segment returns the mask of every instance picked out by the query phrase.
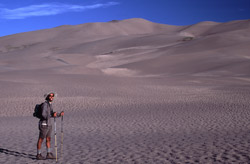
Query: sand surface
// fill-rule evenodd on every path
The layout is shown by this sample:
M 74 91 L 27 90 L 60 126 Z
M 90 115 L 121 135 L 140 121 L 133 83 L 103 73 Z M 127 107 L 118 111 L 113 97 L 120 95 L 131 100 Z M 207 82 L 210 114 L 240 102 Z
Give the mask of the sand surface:
M 0 38 L 0 105 L 0 163 L 12 164 L 17 163 L 23 164 L 28 163 L 57 163 L 51 160 L 39 161 L 35 160 L 36 152 L 36 144 L 38 137 L 38 120 L 32 116 L 35 105 L 44 101 L 43 94 L 49 91 L 56 91 L 58 95 L 54 102 L 54 111 L 65 111 L 63 126 L 64 134 L 63 149 L 61 153 L 61 119 L 57 118 L 58 163 L 71 164 L 108 164 L 153 164 L 221 164 L 250 163 L 250 91 L 249 20 L 224 23 L 204 22 L 194 25 L 181 27 L 157 24 L 140 19 L 134 19 L 114 22 L 86 24 L 75 26 L 65 26 L 44 30 L 8 36 Z M 43 155 L 46 154 L 45 144 L 43 144 Z M 54 134 L 51 144 L 54 145 Z
M 231 84 L 220 86 L 214 81 L 208 85 L 196 84 L 182 85 L 184 79 L 156 79 L 152 80 L 147 78 L 110 78 L 96 79 L 92 77 L 85 77 L 81 85 L 73 81 L 78 77 L 64 77 L 63 81 L 55 81 L 51 78 L 59 95 L 55 100 L 54 105 L 56 111 L 65 110 L 64 127 L 63 157 L 59 157 L 61 163 L 250 163 L 249 153 L 250 143 L 249 126 L 250 122 L 249 99 L 249 88 L 247 84 L 239 85 Z M 44 101 L 41 97 L 43 88 L 38 89 L 35 96 L 29 96 L 33 92 L 29 85 L 23 87 L 24 96 L 20 93 L 14 93 L 8 97 L 2 95 L 1 102 L 1 109 L 0 130 L 1 138 L 0 163 L 50 163 L 52 161 L 38 162 L 34 159 L 36 154 L 36 144 L 38 133 L 37 125 L 38 119 L 31 117 L 34 103 Z M 57 140 L 61 139 L 60 133 L 61 121 L 57 118 Z M 96 81 L 100 84 L 92 84 L 87 82 Z M 45 145 L 43 145 L 43 154 L 45 155 Z M 65 81 L 71 81 L 70 86 Z

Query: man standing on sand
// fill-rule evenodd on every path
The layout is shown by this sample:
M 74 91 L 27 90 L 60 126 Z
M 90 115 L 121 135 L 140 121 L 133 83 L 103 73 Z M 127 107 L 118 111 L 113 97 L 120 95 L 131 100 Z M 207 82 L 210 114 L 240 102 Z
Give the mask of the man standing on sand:
M 37 157 L 36 155 L 37 160 L 54 159 L 55 159 L 51 151 L 51 142 L 52 124 L 51 117 L 59 117 L 64 115 L 64 112 L 62 112 L 59 114 L 58 114 L 55 112 L 53 112 L 52 103 L 53 100 L 55 96 L 55 94 L 54 92 L 50 92 L 44 95 L 45 99 L 45 101 L 42 106 L 42 117 L 39 122 L 39 136 L 37 144 Z M 41 148 L 44 138 L 46 138 L 47 155 L 46 158 L 41 155 Z

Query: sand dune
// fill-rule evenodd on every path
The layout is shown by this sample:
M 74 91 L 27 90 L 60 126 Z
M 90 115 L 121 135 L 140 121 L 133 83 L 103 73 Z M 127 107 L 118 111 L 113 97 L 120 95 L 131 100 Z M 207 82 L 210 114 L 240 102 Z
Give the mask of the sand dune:
M 205 74 L 210 70 L 223 68 L 222 72 L 228 72 L 224 75 L 234 76 L 247 69 L 249 53 L 249 20 L 236 21 L 225 23 L 207 22 L 203 22 L 193 25 L 182 27 L 165 25 L 153 23 L 142 19 L 129 19 L 131 20 L 113 21 L 106 23 L 90 23 L 74 26 L 66 26 L 3 37 L 0 40 L 1 45 L 0 50 L 1 54 L 1 67 L 5 70 L 36 69 L 48 67 L 53 70 L 63 69 L 67 67 L 74 67 L 70 73 L 74 73 L 78 67 L 83 73 L 84 68 L 88 69 L 93 67 L 101 72 L 102 70 L 117 67 L 126 69 L 143 74 L 177 74 Z M 109 55 L 109 60 L 106 60 L 105 55 Z M 67 68 L 67 74 L 71 68 Z M 247 65 L 242 67 L 241 63 Z M 195 62 L 198 66 L 194 67 Z M 151 69 L 153 72 L 146 71 Z M 90 71 L 94 73 L 99 71 Z M 230 68 L 226 68 L 228 64 Z M 99 57 L 103 55 L 103 58 Z M 38 62 L 43 64 L 37 64 Z M 81 71 L 76 72 L 81 73 Z
M 171 164 L 194 163 L 210 164 L 225 163 L 229 164 L 242 163 L 250 163 L 249 111 L 250 51 L 250 29 L 249 20 L 242 20 L 223 23 L 211 22 L 204 22 L 187 26 L 175 26 L 160 24 L 137 18 L 103 23 L 89 23 L 73 26 L 67 25 L 54 28 L 0 37 L 0 84 L 1 88 L 0 101 L 0 132 L 1 136 L 0 145 L 0 163 L 54 163 L 50 161 L 39 162 L 35 160 L 38 133 L 37 124 L 38 120 L 32 116 L 34 105 L 43 101 L 43 94 L 49 91 L 55 91 L 59 94 L 54 103 L 56 111 L 65 111 L 64 124 L 64 154 L 59 153 L 59 163 L 98 163 L 103 164 L 112 163 L 148 163 Z M 58 139 L 60 139 L 60 119 L 57 119 L 58 131 Z

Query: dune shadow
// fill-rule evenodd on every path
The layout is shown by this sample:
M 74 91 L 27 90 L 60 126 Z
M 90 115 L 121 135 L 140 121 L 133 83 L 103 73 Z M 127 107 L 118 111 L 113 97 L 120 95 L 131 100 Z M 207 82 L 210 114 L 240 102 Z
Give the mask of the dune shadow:
M 31 154 L 23 153 L 19 152 L 6 149 L 2 148 L 0 148 L 0 153 L 7 154 L 5 155 L 10 155 L 18 157 L 28 158 L 34 160 L 36 159 L 36 156 Z

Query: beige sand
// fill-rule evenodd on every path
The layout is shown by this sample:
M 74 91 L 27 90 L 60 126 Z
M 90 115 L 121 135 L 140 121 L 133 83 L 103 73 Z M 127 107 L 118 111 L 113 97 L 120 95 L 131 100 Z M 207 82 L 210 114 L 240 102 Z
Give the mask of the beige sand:
M 36 143 L 38 135 L 37 120 L 32 115 L 35 104 L 43 101 L 43 94 L 48 91 L 54 90 L 59 94 L 54 103 L 56 111 L 65 111 L 64 124 L 64 156 L 60 157 L 60 142 L 59 143 L 59 163 L 82 163 L 86 164 L 99 163 L 103 164 L 110 163 L 137 163 L 141 164 L 148 163 L 170 164 L 195 163 L 209 164 L 216 163 L 250 163 L 250 137 L 249 133 L 250 115 L 249 89 L 250 73 L 250 20 L 244 20 L 225 23 L 203 22 L 190 26 L 172 26 L 152 23 L 142 19 L 132 19 L 105 23 L 93 23 L 74 26 L 63 26 L 51 29 L 0 37 L 0 83 L 1 89 L 0 106 L 0 163 L 54 163 L 50 160 L 39 162 L 34 159 L 36 154 Z M 60 141 L 60 119 L 57 119 L 57 136 Z M 46 155 L 45 147 L 43 143 L 43 154 Z

